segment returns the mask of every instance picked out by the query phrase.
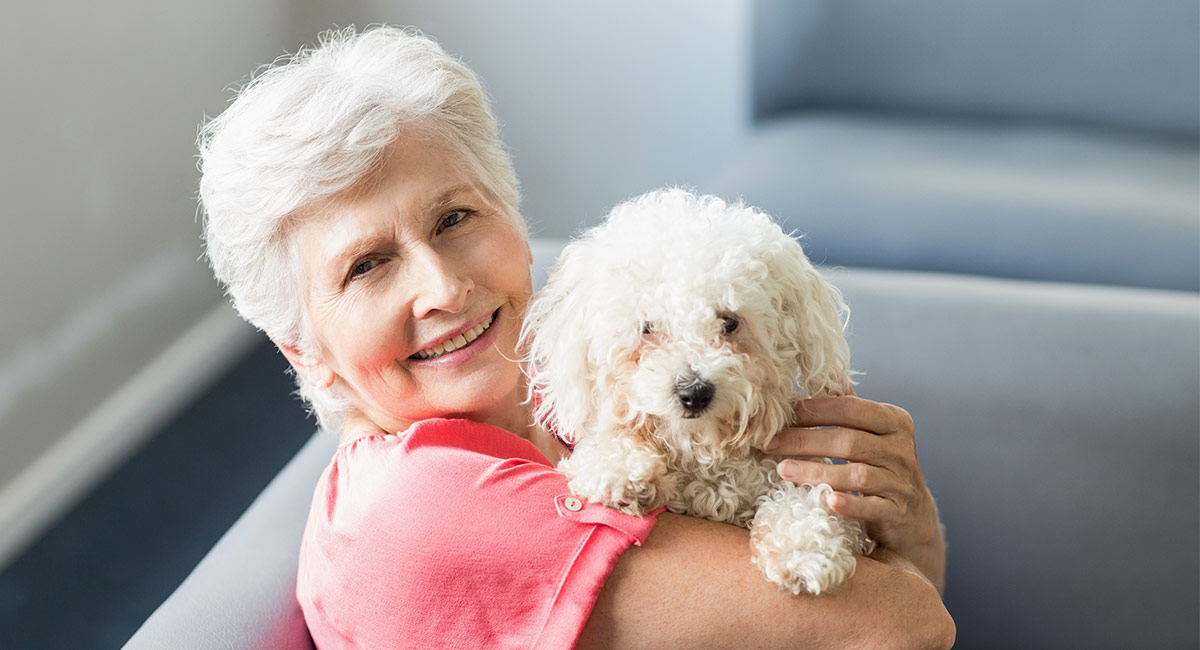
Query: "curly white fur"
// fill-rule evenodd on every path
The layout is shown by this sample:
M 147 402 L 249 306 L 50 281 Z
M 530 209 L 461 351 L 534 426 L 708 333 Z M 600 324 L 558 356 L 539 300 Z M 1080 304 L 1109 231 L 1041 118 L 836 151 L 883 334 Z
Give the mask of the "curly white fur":
M 674 511 L 751 528 L 754 562 L 770 580 L 788 591 L 818 594 L 842 584 L 855 570 L 855 553 L 868 553 L 874 547 L 859 522 L 836 516 L 826 504 L 829 486 L 792 485 L 775 473 L 775 462 L 760 451 L 792 419 L 794 403 L 803 397 L 845 394 L 852 384 L 841 314 L 848 313 L 839 293 L 816 272 L 797 243 L 760 210 L 675 189 L 650 193 L 616 207 L 604 222 L 567 246 L 530 308 L 522 338 L 532 372 L 530 387 L 540 421 L 549 422 L 575 449 L 559 466 L 577 495 L 638 515 L 663 505 Z

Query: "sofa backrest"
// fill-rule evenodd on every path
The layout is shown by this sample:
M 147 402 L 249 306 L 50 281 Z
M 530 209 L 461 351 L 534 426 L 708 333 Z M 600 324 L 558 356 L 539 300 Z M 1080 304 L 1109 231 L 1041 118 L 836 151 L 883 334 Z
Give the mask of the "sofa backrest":
M 1007 0 L 996 2 L 963 2 L 959 0 L 758 0 L 755 7 L 754 100 L 756 118 L 764 118 L 794 109 L 819 108 L 908 111 L 939 114 L 1044 119 L 1196 136 L 1200 131 L 1200 5 L 1194 0 Z

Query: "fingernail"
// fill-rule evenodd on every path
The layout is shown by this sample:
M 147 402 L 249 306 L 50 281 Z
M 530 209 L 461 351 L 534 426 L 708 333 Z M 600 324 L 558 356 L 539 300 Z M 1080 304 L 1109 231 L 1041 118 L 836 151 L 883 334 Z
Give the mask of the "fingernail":
M 764 451 L 768 452 L 772 452 L 779 448 L 779 443 L 778 436 L 770 440 L 765 447 Z
M 777 471 L 782 478 L 790 479 L 793 474 L 795 469 L 793 460 L 784 460 L 777 467 Z

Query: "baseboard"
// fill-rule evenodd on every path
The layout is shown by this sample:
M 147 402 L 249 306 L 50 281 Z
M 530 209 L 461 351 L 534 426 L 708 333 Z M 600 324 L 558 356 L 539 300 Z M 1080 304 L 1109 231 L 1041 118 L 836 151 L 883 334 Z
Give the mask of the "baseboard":
M 255 331 L 226 304 L 220 304 L 114 393 L 0 492 L 0 570 L 72 506 L 140 447 L 150 435 L 246 353 L 257 339 Z

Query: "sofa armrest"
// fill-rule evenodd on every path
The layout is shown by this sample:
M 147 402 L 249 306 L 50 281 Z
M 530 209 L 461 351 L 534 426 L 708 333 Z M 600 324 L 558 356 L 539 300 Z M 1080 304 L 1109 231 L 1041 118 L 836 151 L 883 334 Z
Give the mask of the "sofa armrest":
M 330 461 L 338 440 L 335 435 L 318 430 L 168 599 L 152 615 L 124 647 L 129 649 L 192 648 L 310 648 L 314 647 L 295 596 L 297 563 L 302 533 L 318 477 Z

